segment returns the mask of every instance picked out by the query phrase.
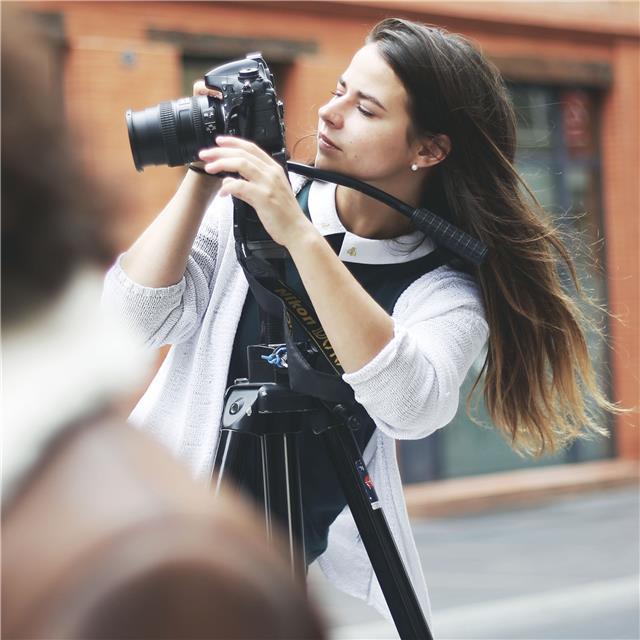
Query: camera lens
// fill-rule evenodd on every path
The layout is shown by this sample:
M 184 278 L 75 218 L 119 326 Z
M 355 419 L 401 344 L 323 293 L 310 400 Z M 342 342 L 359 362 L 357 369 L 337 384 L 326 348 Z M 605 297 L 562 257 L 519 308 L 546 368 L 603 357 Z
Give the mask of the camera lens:
M 216 124 L 219 120 L 215 101 L 204 96 L 195 96 L 166 102 L 135 112 L 128 109 L 126 116 L 130 144 L 136 169 L 141 172 L 145 166 L 152 165 L 180 166 L 197 159 L 198 150 L 214 145 L 217 130 Z

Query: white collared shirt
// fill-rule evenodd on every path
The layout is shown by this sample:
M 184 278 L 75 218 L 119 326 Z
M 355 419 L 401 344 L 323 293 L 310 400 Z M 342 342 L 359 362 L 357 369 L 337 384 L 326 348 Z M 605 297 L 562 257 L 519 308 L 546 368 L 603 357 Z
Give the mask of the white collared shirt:
M 365 264 L 396 264 L 411 261 L 422 257 L 435 250 L 435 245 L 431 239 L 426 237 L 424 233 L 417 230 L 412 233 L 404 235 L 391 239 L 371 239 L 356 235 L 346 230 L 339 217 L 336 207 L 336 184 L 326 182 L 314 181 L 311 185 L 309 195 L 309 211 L 311 220 L 314 225 L 323 236 L 339 233 L 345 234 L 338 257 L 344 262 L 349 262 Z

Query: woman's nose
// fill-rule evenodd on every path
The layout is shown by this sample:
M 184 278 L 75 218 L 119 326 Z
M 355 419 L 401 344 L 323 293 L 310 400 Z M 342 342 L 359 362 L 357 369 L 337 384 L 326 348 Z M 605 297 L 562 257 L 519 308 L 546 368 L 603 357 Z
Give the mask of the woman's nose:
M 341 128 L 343 124 L 343 117 L 339 110 L 336 107 L 335 101 L 332 100 L 321 107 L 318 112 L 320 119 L 328 126 L 332 128 Z

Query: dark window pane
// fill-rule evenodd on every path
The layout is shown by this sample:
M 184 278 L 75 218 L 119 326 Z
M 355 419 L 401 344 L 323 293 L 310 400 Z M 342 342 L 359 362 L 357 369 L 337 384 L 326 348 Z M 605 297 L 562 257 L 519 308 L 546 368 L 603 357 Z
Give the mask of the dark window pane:
M 560 94 L 560 101 L 563 123 L 564 143 L 570 158 L 590 158 L 595 154 L 596 134 L 595 127 L 596 121 L 592 96 L 587 92 L 580 89 L 563 91 Z
M 549 211 L 553 208 L 557 198 L 556 176 L 552 166 L 548 163 L 532 161 L 531 154 L 525 153 L 520 155 L 516 160 L 516 168 L 542 207 Z
M 552 126 L 550 109 L 551 101 L 548 90 L 541 88 L 534 88 L 519 86 L 512 87 L 511 93 L 517 116 L 518 146 L 523 149 L 532 148 L 550 148 L 552 144 Z

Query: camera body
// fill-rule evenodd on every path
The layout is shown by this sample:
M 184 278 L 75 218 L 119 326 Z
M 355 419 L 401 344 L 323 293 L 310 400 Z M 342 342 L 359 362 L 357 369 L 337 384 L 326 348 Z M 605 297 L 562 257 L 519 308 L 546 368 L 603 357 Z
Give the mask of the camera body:
M 215 145 L 215 138 L 219 135 L 237 136 L 254 142 L 281 163 L 285 163 L 284 108 L 276 93 L 273 76 L 260 53 L 246 55 L 245 59 L 230 62 L 210 70 L 204 75 L 205 86 L 221 93 L 222 97 L 198 96 L 170 101 L 136 112 L 128 109 L 126 116 L 130 143 L 135 165 L 138 171 L 149 165 L 179 166 L 197 160 L 199 150 Z
M 246 59 L 225 64 L 210 71 L 204 77 L 207 88 L 219 90 L 223 95 L 220 105 L 226 134 L 241 137 L 252 141 L 271 154 L 277 153 L 284 148 L 284 108 L 276 93 L 273 76 L 260 54 L 249 54 Z M 217 103 L 217 98 L 209 98 L 210 102 Z

